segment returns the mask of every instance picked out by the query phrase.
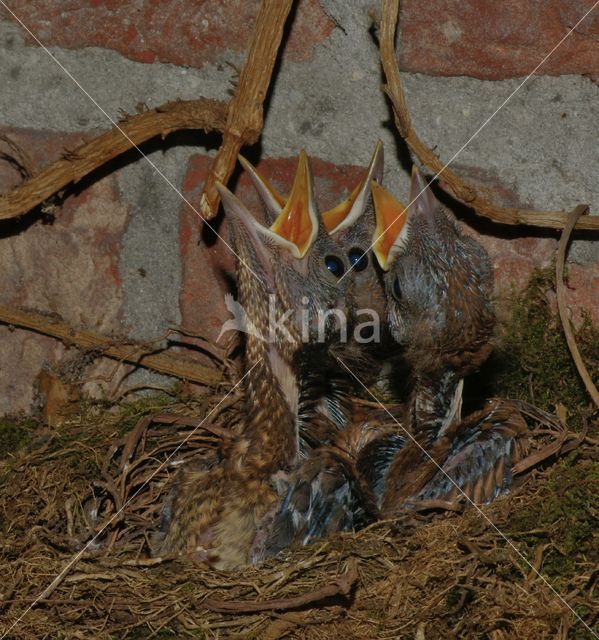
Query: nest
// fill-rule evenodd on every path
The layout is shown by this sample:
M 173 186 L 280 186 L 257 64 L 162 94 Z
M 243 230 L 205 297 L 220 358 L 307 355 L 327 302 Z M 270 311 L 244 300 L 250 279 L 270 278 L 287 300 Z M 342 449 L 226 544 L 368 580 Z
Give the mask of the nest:
M 408 522 L 379 522 L 355 534 L 339 534 L 312 546 L 289 550 L 272 561 L 231 574 L 216 571 L 183 559 L 150 558 L 151 537 L 160 529 L 161 510 L 168 497 L 174 473 L 180 464 L 212 464 L 224 439 L 233 434 L 242 417 L 240 396 L 225 396 L 226 389 L 213 396 L 159 404 L 154 400 L 125 405 L 85 404 L 56 431 L 32 431 L 22 424 L 17 430 L 28 443 L 0 462 L 2 527 L 0 568 L 2 572 L 0 632 L 11 638 L 145 637 L 378 638 L 588 638 L 599 608 L 596 591 L 597 545 L 592 546 L 592 518 L 596 517 L 599 443 L 587 437 L 573 453 L 544 469 L 530 471 L 512 493 L 481 509 L 413 516 Z M 552 434 L 537 416 L 530 423 L 546 450 L 558 441 L 563 452 L 583 439 Z

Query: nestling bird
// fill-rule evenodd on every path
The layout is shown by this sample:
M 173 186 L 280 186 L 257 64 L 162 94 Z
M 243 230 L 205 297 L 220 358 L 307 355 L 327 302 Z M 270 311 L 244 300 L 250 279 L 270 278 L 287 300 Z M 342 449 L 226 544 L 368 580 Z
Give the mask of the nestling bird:
M 449 425 L 444 423 L 446 411 L 462 378 L 479 367 L 491 351 L 490 341 L 495 320 L 491 299 L 492 289 L 492 268 L 487 254 L 480 244 L 462 232 L 455 219 L 435 198 L 417 168 L 413 171 L 410 197 L 411 203 L 408 210 L 377 183 L 371 183 L 377 219 L 377 228 L 373 239 L 374 251 L 383 270 L 387 301 L 387 319 L 392 336 L 403 348 L 403 356 L 413 368 L 413 390 L 409 410 L 414 414 L 408 420 L 417 430 L 415 434 L 422 443 L 429 444 Z
M 271 481 L 272 474 L 291 469 L 298 459 L 298 358 L 304 341 L 323 339 L 326 343 L 335 339 L 338 326 L 333 322 L 319 322 L 319 315 L 333 308 L 344 308 L 347 290 L 338 282 L 350 264 L 324 230 L 318 216 L 312 190 L 312 179 L 306 157 L 302 151 L 294 184 L 289 199 L 269 229 L 257 222 L 238 199 L 222 185 L 218 187 L 228 219 L 232 221 L 234 244 L 238 256 L 237 273 L 239 300 L 256 331 L 246 335 L 245 371 L 247 419 L 242 432 L 220 464 L 206 472 L 182 469 L 172 505 L 168 530 L 156 554 L 187 553 L 218 568 L 230 569 L 252 561 L 252 550 L 270 510 L 275 509 L 279 499 Z M 274 306 L 278 314 L 292 310 L 286 323 L 273 323 L 269 310 Z M 297 301 L 306 298 L 309 315 L 297 308 Z
M 262 551 L 263 557 L 270 557 L 293 545 L 300 544 L 305 545 L 337 532 L 357 530 L 379 517 L 376 497 L 368 482 L 368 477 L 357 469 L 357 464 L 360 453 L 369 443 L 392 437 L 395 445 L 402 438 L 391 433 L 390 429 L 381 425 L 358 422 L 337 432 L 335 440 L 329 445 L 316 448 L 288 474 L 280 482 L 279 490 L 283 498 L 271 524 Z
M 371 182 L 382 184 L 384 161 L 383 143 L 378 141 L 366 174 L 347 199 L 332 209 L 322 213 L 324 226 L 329 233 L 345 251 L 351 265 L 351 272 L 345 277 L 351 277 L 354 291 L 353 300 L 354 312 L 364 309 L 375 311 L 378 320 L 384 318 L 386 310 L 386 303 L 380 270 L 375 267 L 375 261 L 371 245 L 371 240 L 375 227 L 375 219 L 370 189 Z
M 331 209 L 322 213 L 322 220 L 325 228 L 349 261 L 351 269 L 343 274 L 347 296 L 342 322 L 346 322 L 346 330 L 341 340 L 332 347 L 318 343 L 306 344 L 302 351 L 299 381 L 301 402 L 300 413 L 300 434 L 303 454 L 307 455 L 309 448 L 331 442 L 335 435 L 335 430 L 325 432 L 332 423 L 338 427 L 346 426 L 352 410 L 350 396 L 354 385 L 335 358 L 336 353 L 352 363 L 356 358 L 363 371 L 376 371 L 376 366 L 365 350 L 355 343 L 354 331 L 373 348 L 379 345 L 378 333 L 385 310 L 385 300 L 380 270 L 376 269 L 369 245 L 375 224 L 370 189 L 371 180 L 381 181 L 383 172 L 383 145 L 378 142 L 368 168 L 360 181 L 347 198 Z M 268 221 L 276 220 L 287 202 L 287 197 L 278 192 L 258 170 L 240 155 L 241 161 L 263 202 Z M 360 310 L 367 310 L 362 314 L 356 314 Z
M 383 469 L 375 483 L 383 517 L 395 515 L 410 498 L 447 495 L 448 477 L 439 471 L 438 464 L 453 477 L 460 489 L 478 499 L 490 500 L 508 484 L 515 438 L 525 435 L 526 426 L 519 412 L 508 404 L 497 401 L 482 411 L 461 421 L 462 378 L 477 369 L 490 353 L 490 341 L 495 319 L 491 301 L 492 273 L 489 258 L 480 244 L 464 234 L 453 217 L 437 201 L 418 170 L 414 167 L 409 208 L 404 207 L 377 183 L 371 182 L 378 227 L 373 240 L 375 254 L 385 274 L 384 278 L 387 295 L 387 318 L 391 333 L 404 350 L 403 355 L 412 368 L 413 386 L 404 423 L 408 426 L 416 442 L 409 442 L 394 454 L 390 446 L 383 446 L 387 466 L 369 462 L 377 445 L 365 452 L 361 465 Z
M 284 498 L 275 516 L 265 547 L 265 555 L 272 555 L 294 543 L 304 544 L 337 531 L 353 530 L 376 517 L 375 500 L 366 482 L 362 482 L 356 468 L 359 451 L 370 442 L 390 433 L 376 423 L 363 423 L 355 417 L 350 394 L 356 391 L 355 381 L 345 367 L 358 368 L 361 378 L 373 383 L 380 369 L 376 361 L 385 347 L 381 345 L 381 323 L 387 312 L 381 272 L 378 268 L 371 249 L 371 238 L 375 228 L 374 212 L 369 187 L 371 180 L 381 182 L 383 174 L 383 145 L 378 141 L 366 174 L 347 199 L 332 209 L 322 214 L 325 227 L 349 259 L 352 269 L 345 277 L 352 282 L 351 312 L 354 325 L 360 321 L 360 310 L 367 310 L 374 321 L 376 333 L 371 341 L 360 333 L 362 340 L 349 338 L 348 342 L 335 347 L 325 375 L 321 367 L 306 372 L 308 384 L 320 389 L 320 393 L 307 393 L 308 397 L 320 399 L 303 413 L 303 429 L 307 434 L 316 433 L 319 437 L 311 438 L 312 451 L 306 450 L 306 459 L 278 485 Z M 323 437 L 323 430 L 315 430 L 314 425 L 320 423 L 319 412 L 336 423 L 340 431 L 329 431 L 328 437 Z M 286 199 L 269 188 L 271 207 L 281 206 Z
M 375 501 L 366 483 L 360 483 L 355 467 L 358 453 L 368 442 L 386 432 L 377 425 L 361 424 L 351 421 L 351 405 L 349 393 L 353 386 L 351 378 L 335 358 L 338 353 L 353 364 L 356 352 L 362 364 L 367 358 L 359 352 L 363 346 L 354 342 L 348 334 L 349 341 L 333 347 L 333 356 L 319 345 L 305 347 L 301 358 L 300 397 L 304 398 L 300 408 L 300 435 L 306 446 L 301 450 L 306 459 L 292 471 L 279 478 L 278 487 L 283 499 L 273 521 L 264 527 L 254 548 L 254 557 L 271 556 L 296 541 L 304 544 L 335 531 L 353 529 L 372 520 L 376 513 Z M 347 199 L 322 215 L 325 228 L 339 245 L 353 267 L 347 278 L 347 287 L 354 295 L 347 297 L 352 321 L 357 322 L 355 310 L 366 309 L 370 311 L 369 319 L 374 318 L 377 331 L 386 311 L 382 278 L 368 246 L 375 227 L 374 213 L 369 188 L 371 179 L 381 181 L 383 170 L 383 147 L 379 141 L 365 175 Z M 265 205 L 267 217 L 272 220 L 288 202 L 248 161 L 241 159 Z M 379 346 L 378 335 L 367 346 Z M 371 361 L 369 368 L 376 373 L 377 366 Z
M 352 415 L 354 408 L 349 398 L 361 392 L 354 379 L 348 372 L 346 367 L 358 372 L 361 381 L 369 386 L 377 381 L 381 372 L 380 362 L 387 359 L 395 346 L 386 329 L 386 299 L 381 270 L 379 269 L 371 247 L 371 239 L 376 226 L 372 198 L 369 187 L 371 182 L 381 184 L 383 177 L 384 154 L 382 142 L 378 140 L 367 173 L 347 200 L 334 208 L 323 213 L 324 226 L 346 254 L 351 264 L 351 269 L 343 278 L 352 280 L 352 293 L 350 310 L 353 331 L 348 335 L 348 341 L 333 350 L 335 376 L 330 377 L 328 398 L 333 397 L 342 398 L 345 410 L 342 425 L 347 426 L 353 423 Z

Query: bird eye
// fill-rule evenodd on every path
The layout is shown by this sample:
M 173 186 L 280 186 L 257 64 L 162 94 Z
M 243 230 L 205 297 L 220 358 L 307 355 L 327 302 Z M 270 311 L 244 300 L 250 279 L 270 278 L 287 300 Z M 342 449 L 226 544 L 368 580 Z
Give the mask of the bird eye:
M 337 256 L 331 255 L 325 256 L 325 264 L 327 268 L 336 278 L 340 278 L 344 274 L 344 269 L 343 262 Z
M 348 256 L 350 263 L 355 271 L 362 271 L 367 267 L 368 263 L 368 259 L 367 254 L 363 252 L 360 248 L 354 247 L 349 250 Z
M 396 277 L 393 283 L 393 294 L 396 299 L 401 299 L 402 295 L 401 289 L 398 276 Z

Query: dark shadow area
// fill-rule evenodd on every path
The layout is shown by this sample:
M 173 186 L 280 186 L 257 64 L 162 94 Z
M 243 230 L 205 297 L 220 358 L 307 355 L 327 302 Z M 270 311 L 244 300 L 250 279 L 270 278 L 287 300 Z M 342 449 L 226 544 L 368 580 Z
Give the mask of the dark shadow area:
M 224 218 L 222 207 L 219 206 L 219 208 L 215 216 L 208 221 L 204 221 L 202 225 L 198 240 L 198 245 L 204 245 L 209 249 L 219 241 L 221 233 L 221 229 Z
M 505 368 L 504 355 L 496 348 L 478 371 L 472 373 L 464 379 L 464 383 L 463 406 L 462 415 L 467 416 L 474 412 L 483 408 L 489 398 L 496 397 L 501 393 L 498 383 L 499 372 L 503 372 Z

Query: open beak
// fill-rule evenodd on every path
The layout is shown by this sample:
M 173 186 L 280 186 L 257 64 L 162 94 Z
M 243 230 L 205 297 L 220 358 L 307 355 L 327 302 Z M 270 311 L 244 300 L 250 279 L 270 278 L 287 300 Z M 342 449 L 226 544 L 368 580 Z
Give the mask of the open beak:
M 240 155 L 238 157 L 242 165 L 249 175 L 255 187 L 267 210 L 270 220 L 275 220 L 269 229 L 257 223 L 257 228 L 262 235 L 271 239 L 275 244 L 288 250 L 297 258 L 303 258 L 312 244 L 318 232 L 318 221 L 313 192 L 313 182 L 305 151 L 301 149 L 296 174 L 290 195 L 286 197 L 276 190 L 260 172 L 248 161 Z
M 238 154 L 238 159 L 249 175 L 255 188 L 264 204 L 266 208 L 271 221 L 279 216 L 286 202 L 286 198 L 276 190 L 262 174 L 246 159 L 242 156 Z
M 244 231 L 240 235 L 241 241 L 247 245 L 251 245 L 256 259 L 257 259 L 262 272 L 266 277 L 266 284 L 271 292 L 274 290 L 274 275 L 271 256 L 269 251 L 269 247 L 265 244 L 261 234 L 265 228 L 258 222 L 255 219 L 242 202 L 226 187 L 217 181 L 216 187 L 221 197 L 222 204 L 228 218 L 235 221 L 236 226 Z M 244 262 L 245 266 L 248 266 L 253 271 L 252 266 Z
M 347 199 L 329 210 L 322 213 L 322 217 L 325 228 L 331 235 L 354 224 L 365 210 L 369 193 L 369 189 L 371 181 L 375 180 L 380 183 L 382 180 L 384 156 L 383 151 L 383 143 L 379 140 L 376 146 L 369 166 L 366 174 L 351 193 Z
M 278 245 L 286 248 L 297 258 L 303 258 L 314 241 L 318 232 L 318 221 L 313 191 L 313 182 L 305 151 L 301 149 L 298 167 L 290 195 L 286 201 L 282 210 L 269 229 L 262 228 L 261 232 L 272 239 Z
M 376 219 L 376 227 L 373 237 L 373 250 L 382 269 L 388 271 L 407 233 L 407 226 L 408 210 L 397 199 L 373 179 L 370 184 L 374 204 Z

